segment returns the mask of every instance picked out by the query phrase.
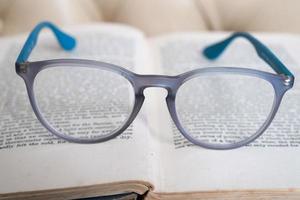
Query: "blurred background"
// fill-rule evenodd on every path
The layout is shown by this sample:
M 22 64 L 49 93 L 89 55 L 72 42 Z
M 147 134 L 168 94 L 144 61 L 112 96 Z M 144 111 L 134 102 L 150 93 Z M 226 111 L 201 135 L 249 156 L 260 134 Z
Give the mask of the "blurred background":
M 277 32 L 300 33 L 300 0 L 0 0 L 0 36 L 15 34 L 30 30 L 36 23 L 42 20 L 49 20 L 61 25 L 79 24 L 104 21 L 111 22 L 125 23 L 136 27 L 142 30 L 149 36 L 170 32 L 179 31 L 238 31 Z

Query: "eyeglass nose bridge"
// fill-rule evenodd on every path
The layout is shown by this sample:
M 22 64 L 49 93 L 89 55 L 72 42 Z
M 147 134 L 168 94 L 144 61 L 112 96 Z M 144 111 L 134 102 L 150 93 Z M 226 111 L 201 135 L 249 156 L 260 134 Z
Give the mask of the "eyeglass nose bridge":
M 168 92 L 168 96 L 174 95 L 177 88 L 179 84 L 180 79 L 176 76 L 156 75 L 137 75 L 135 78 L 134 85 L 136 94 L 138 94 L 142 95 L 145 88 L 154 87 L 163 88 L 167 90 Z

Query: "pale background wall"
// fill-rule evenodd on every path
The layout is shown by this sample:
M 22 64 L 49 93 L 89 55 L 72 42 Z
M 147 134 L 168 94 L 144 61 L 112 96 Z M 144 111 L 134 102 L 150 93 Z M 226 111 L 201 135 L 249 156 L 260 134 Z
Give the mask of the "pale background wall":
M 270 31 L 300 33 L 300 0 L 0 0 L 0 35 L 5 35 L 28 31 L 38 22 L 42 20 L 49 20 L 61 25 L 78 24 L 100 21 L 120 22 L 135 26 L 143 30 L 146 34 L 151 35 L 175 31 L 204 30 L 216 30 Z

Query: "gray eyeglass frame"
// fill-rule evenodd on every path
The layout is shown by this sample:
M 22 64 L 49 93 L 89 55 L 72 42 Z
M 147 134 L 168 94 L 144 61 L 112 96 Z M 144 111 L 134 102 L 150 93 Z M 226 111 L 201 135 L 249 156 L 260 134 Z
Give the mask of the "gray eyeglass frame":
M 244 37 L 250 41 L 255 47 L 260 57 L 264 59 L 278 74 L 274 74 L 258 70 L 245 68 L 233 67 L 215 67 L 201 68 L 186 72 L 176 76 L 154 75 L 145 75 L 137 74 L 119 66 L 112 64 L 98 61 L 79 59 L 59 59 L 29 62 L 27 60 L 37 41 L 38 34 L 42 28 L 47 27 L 51 29 L 55 34 L 62 47 L 67 50 L 71 50 L 75 45 L 75 40 L 71 37 L 62 32 L 52 24 L 48 22 L 44 22 L 37 25 L 28 38 L 16 62 L 16 71 L 18 75 L 22 77 L 25 83 L 31 105 L 36 116 L 43 126 L 49 131 L 55 135 L 68 141 L 78 143 L 97 143 L 109 140 L 121 134 L 134 120 L 143 104 L 145 98 L 143 93 L 146 87 L 158 87 L 165 88 L 168 93 L 166 97 L 167 106 L 172 119 L 178 129 L 186 139 L 196 145 L 206 148 L 219 150 L 232 149 L 240 147 L 248 144 L 257 138 L 268 128 L 276 114 L 283 96 L 287 90 L 293 87 L 294 79 L 293 75 L 274 55 L 271 51 L 251 35 L 246 33 L 236 33 L 227 39 L 211 46 L 205 49 L 203 53 L 208 59 L 213 59 L 219 56 L 230 42 L 236 37 Z M 43 116 L 37 104 L 35 97 L 33 88 L 35 78 L 39 72 L 45 69 L 60 66 L 86 67 L 99 69 L 109 71 L 121 75 L 129 81 L 134 90 L 135 95 L 134 106 L 132 111 L 123 126 L 109 134 L 90 139 L 75 138 L 61 133 L 51 126 Z M 212 144 L 201 141 L 194 138 L 188 134 L 181 124 L 178 118 L 175 105 L 176 94 L 181 85 L 190 79 L 207 74 L 235 74 L 260 78 L 268 82 L 272 85 L 275 94 L 271 111 L 266 120 L 255 134 L 239 142 L 228 144 Z

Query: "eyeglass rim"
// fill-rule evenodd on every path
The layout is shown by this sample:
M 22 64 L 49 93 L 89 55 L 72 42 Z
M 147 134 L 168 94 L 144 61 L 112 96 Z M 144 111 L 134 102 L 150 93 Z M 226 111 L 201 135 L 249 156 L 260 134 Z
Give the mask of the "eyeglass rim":
M 172 118 L 177 128 L 185 138 L 194 144 L 208 149 L 221 150 L 225 150 L 234 149 L 239 147 L 244 146 L 252 142 L 264 133 L 265 130 L 269 127 L 273 120 L 277 112 L 280 105 L 282 99 L 285 93 L 289 88 L 282 85 L 282 81 L 280 76 L 266 73 L 256 70 L 240 68 L 235 68 L 233 73 L 231 69 L 228 74 L 232 75 L 233 74 L 242 75 L 251 77 L 255 77 L 264 80 L 270 84 L 274 92 L 272 101 L 272 105 L 267 117 L 266 118 L 256 132 L 250 136 L 244 139 L 237 142 L 225 144 L 216 144 L 212 143 L 204 142 L 193 137 L 184 127 L 180 121 L 179 116 L 177 112 L 176 105 L 176 98 L 177 94 L 176 93 L 174 99 L 167 99 L 167 103 L 170 114 L 172 111 Z M 201 72 L 200 74 L 196 74 L 189 76 L 185 80 L 182 84 L 183 85 L 186 81 L 190 80 L 199 76 L 204 76 Z M 213 70 L 208 70 L 214 74 L 220 73 L 221 71 L 223 75 L 229 71 L 224 71 L 223 72 L 224 68 L 220 69 L 217 69 L 217 71 Z
M 145 75 L 137 74 L 117 65 L 99 61 L 80 59 L 56 59 L 52 60 L 48 60 L 31 62 L 25 62 L 26 66 L 16 66 L 17 73 L 24 79 L 30 102 L 35 114 L 40 122 L 44 125 L 45 128 L 55 135 L 68 141 L 78 143 L 97 143 L 109 140 L 123 133 L 133 121 L 137 115 L 142 105 L 145 98 L 143 94 L 144 89 L 148 87 L 161 87 L 167 89 L 168 93 L 166 100 L 170 115 L 176 126 L 185 138 L 194 144 L 209 149 L 216 149 L 220 150 L 237 148 L 248 144 L 260 136 L 268 127 L 271 123 L 280 105 L 280 103 L 285 92 L 293 86 L 294 79 L 292 79 L 287 84 L 286 80 L 286 76 L 271 73 L 253 69 L 236 67 L 212 67 L 200 68 L 183 73 L 176 76 L 154 75 Z M 62 134 L 57 131 L 48 123 L 39 110 L 35 99 L 33 87 L 35 78 L 38 73 L 46 68 L 59 66 L 60 65 L 64 66 L 69 65 L 83 67 L 91 67 L 110 71 L 121 75 L 129 81 L 134 89 L 135 97 L 133 109 L 126 122 L 118 129 L 110 134 L 91 139 L 81 139 Z M 181 126 L 176 110 L 175 99 L 178 88 L 186 81 L 204 73 L 231 73 L 258 77 L 268 81 L 273 86 L 275 93 L 274 97 L 275 99 L 270 115 L 259 131 L 251 137 L 243 141 L 231 144 L 209 144 L 198 141 L 191 137 Z

